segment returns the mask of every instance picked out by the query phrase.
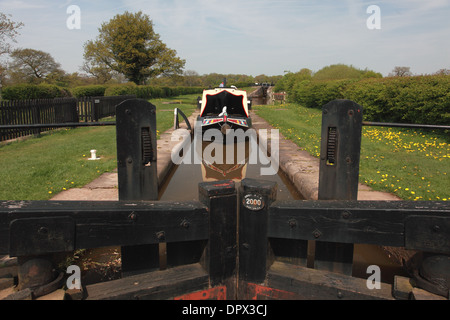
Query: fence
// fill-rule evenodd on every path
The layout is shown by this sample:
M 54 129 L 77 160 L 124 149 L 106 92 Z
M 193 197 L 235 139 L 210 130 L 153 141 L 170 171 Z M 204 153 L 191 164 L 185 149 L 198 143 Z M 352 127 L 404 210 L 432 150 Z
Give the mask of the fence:
M 0 125 L 22 125 L 62 123 L 73 122 L 78 122 L 77 105 L 77 100 L 74 98 L 60 98 L 56 99 L 45 99 L 31 100 L 9 101 L 0 101 Z M 38 134 L 43 131 L 48 131 L 50 128 L 25 128 L 18 129 L 2 129 L 0 132 L 0 141 L 4 141 L 34 134 Z
M 100 97 L 68 98 L 4 101 L 0 101 L 0 141 L 4 141 L 30 135 L 36 135 L 44 131 L 48 131 L 55 127 L 50 124 L 58 124 L 98 122 L 101 118 L 115 115 L 115 106 L 128 99 L 135 98 L 135 96 L 112 96 L 110 97 Z M 37 126 L 41 124 L 50 126 Z
M 109 116 L 115 115 L 115 107 L 123 101 L 126 100 L 136 98 L 136 96 L 132 95 L 126 96 L 90 97 L 84 97 L 78 99 L 78 109 L 79 121 L 84 122 L 96 122 L 100 119 Z

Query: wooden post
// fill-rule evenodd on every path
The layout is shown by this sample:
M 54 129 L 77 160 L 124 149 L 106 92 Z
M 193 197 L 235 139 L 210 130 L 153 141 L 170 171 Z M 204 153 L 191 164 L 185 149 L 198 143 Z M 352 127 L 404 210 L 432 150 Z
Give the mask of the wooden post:
M 270 263 L 268 263 L 268 252 L 269 248 L 267 236 L 269 206 L 276 198 L 277 185 L 275 182 L 250 179 L 247 178 L 241 181 L 240 193 L 239 230 L 239 279 L 248 282 L 261 283 L 265 280 L 266 272 Z
M 119 200 L 147 200 L 149 201 L 158 199 L 158 191 L 156 161 L 156 107 L 145 100 L 133 99 L 135 100 L 127 100 L 117 106 L 116 111 L 117 118 L 116 123 L 118 174 L 119 196 Z M 157 268 L 159 267 L 159 247 L 156 243 L 151 245 L 146 245 L 122 247 L 121 253 L 122 265 L 122 271 L 124 275 L 129 275 L 139 270 L 142 271 Z M 163 237 L 160 241 L 164 242 Z
M 235 187 L 235 183 L 231 180 L 199 183 L 199 200 L 209 208 L 209 238 L 202 261 L 204 267 L 209 274 L 211 286 L 225 285 L 227 288 L 227 298 L 233 298 L 235 294 L 237 262 L 237 195 Z
M 362 124 L 362 107 L 349 100 L 335 100 L 330 102 L 323 107 L 321 152 L 320 163 L 318 200 L 357 200 Z M 325 270 L 351 275 L 352 271 L 353 251 L 353 244 L 346 244 L 316 241 L 315 246 L 315 261 L 314 265 L 316 269 Z M 322 230 L 317 230 L 318 239 Z

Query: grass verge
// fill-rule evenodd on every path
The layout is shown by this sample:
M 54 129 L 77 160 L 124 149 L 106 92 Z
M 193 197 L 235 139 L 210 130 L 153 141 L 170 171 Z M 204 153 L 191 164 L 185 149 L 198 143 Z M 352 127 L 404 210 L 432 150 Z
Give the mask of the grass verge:
M 405 200 L 437 200 L 445 201 L 450 200 L 450 147 L 448 137 L 444 136 L 442 132 L 393 128 L 371 127 L 363 126 L 360 166 L 360 181 L 375 190 L 390 192 Z M 283 136 L 292 141 L 315 157 L 320 157 L 321 129 L 321 123 L 322 115 L 320 110 L 307 108 L 294 104 L 286 104 L 282 105 L 254 106 L 256 113 L 265 119 L 273 126 L 279 129 Z

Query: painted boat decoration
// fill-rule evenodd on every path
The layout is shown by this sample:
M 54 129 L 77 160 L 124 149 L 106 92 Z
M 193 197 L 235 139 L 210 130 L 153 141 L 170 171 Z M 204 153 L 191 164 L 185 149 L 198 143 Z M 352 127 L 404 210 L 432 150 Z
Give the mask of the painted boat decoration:
M 251 100 L 248 100 L 246 91 L 237 89 L 237 88 L 233 86 L 229 88 L 220 87 L 213 89 L 203 90 L 202 101 L 199 101 L 200 107 L 200 114 L 197 121 L 201 121 L 201 125 L 203 130 L 211 128 L 219 128 L 224 135 L 227 129 L 236 129 L 240 128 L 245 130 L 251 127 L 251 119 L 249 114 L 249 110 L 251 107 Z

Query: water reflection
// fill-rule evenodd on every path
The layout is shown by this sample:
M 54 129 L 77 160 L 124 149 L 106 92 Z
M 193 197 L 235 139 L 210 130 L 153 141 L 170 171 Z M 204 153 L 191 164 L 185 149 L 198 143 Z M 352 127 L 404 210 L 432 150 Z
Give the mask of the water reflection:
M 192 152 L 186 152 L 186 156 L 193 156 L 193 152 L 197 152 L 197 156 L 202 159 L 201 164 L 189 164 L 183 163 L 179 165 L 173 170 L 168 182 L 164 185 L 160 193 L 160 200 L 166 201 L 171 200 L 185 201 L 198 199 L 198 183 L 203 182 L 226 180 L 233 180 L 238 184 L 243 178 L 249 178 L 272 181 L 276 182 L 278 186 L 277 195 L 277 200 L 297 200 L 302 198 L 281 171 L 274 175 L 261 175 L 261 168 L 267 168 L 271 166 L 271 161 L 264 150 L 260 150 L 256 141 L 257 137 L 252 137 L 245 141 L 230 143 L 202 141 L 201 148 L 198 148 Z M 193 163 L 196 161 L 184 161 L 189 163 Z M 257 152 L 258 157 L 252 156 Z M 195 149 L 193 143 L 190 148 Z M 252 150 L 256 147 L 259 150 Z

